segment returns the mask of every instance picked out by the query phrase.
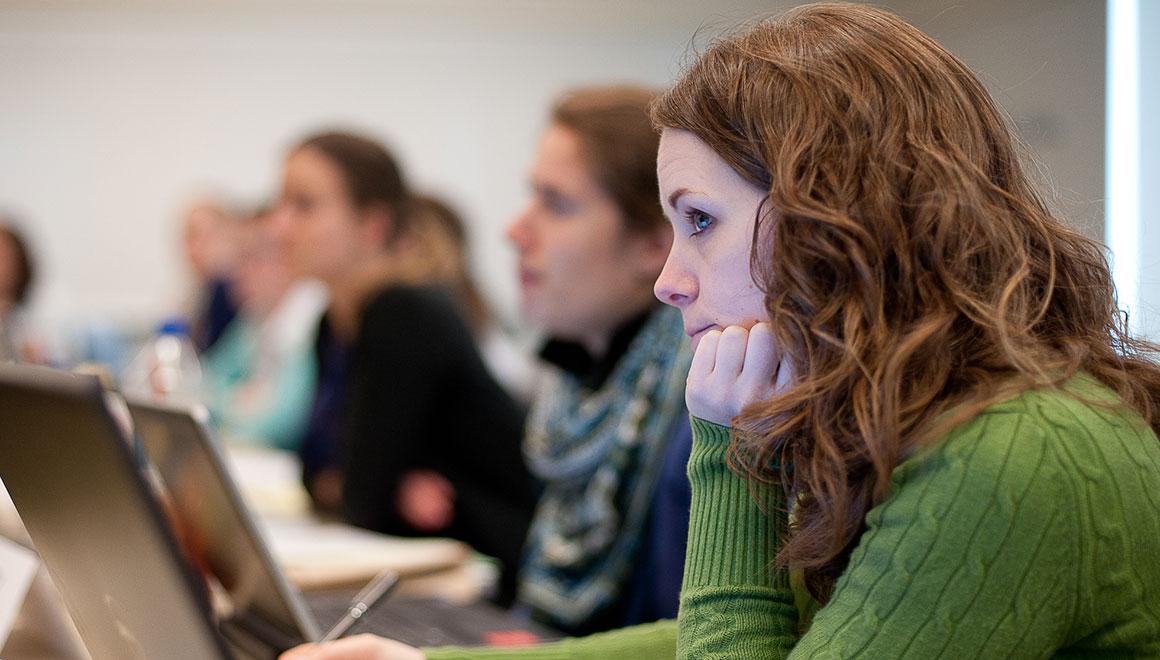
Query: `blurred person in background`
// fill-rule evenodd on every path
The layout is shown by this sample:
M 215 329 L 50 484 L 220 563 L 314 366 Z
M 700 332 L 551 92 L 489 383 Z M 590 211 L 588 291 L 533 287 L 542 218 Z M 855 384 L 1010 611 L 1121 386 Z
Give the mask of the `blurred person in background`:
M 0 217 L 0 362 L 11 361 L 36 361 L 35 350 L 25 339 L 21 311 L 27 301 L 33 284 L 36 278 L 34 261 L 27 241 L 11 220 Z
M 432 283 L 440 283 L 448 288 L 472 331 L 480 335 L 493 320 L 491 312 L 470 275 L 467 257 L 467 239 L 466 228 L 460 215 L 441 199 L 433 195 L 416 193 L 411 198 L 406 230 L 399 235 L 376 261 L 376 266 L 364 270 L 368 287 L 376 288 L 387 282 L 420 286 Z
M 268 208 L 238 221 L 236 261 L 228 291 L 239 312 L 203 357 L 208 403 L 216 423 L 227 441 L 296 450 L 304 433 L 316 378 L 315 364 L 312 348 L 313 334 L 326 303 L 325 289 L 316 281 L 297 278 L 291 268 L 284 239 L 277 236 L 269 218 Z
M 292 150 L 285 162 L 282 196 L 274 219 L 289 242 L 292 261 L 299 273 L 319 278 L 328 288 L 331 303 L 319 326 L 315 344 L 318 384 L 300 454 L 306 485 L 319 509 L 336 511 L 353 524 L 385 533 L 401 535 L 440 535 L 459 539 L 502 562 L 501 601 L 514 593 L 514 572 L 533 504 L 532 488 L 520 452 L 523 410 L 492 377 L 480 356 L 472 331 L 456 300 L 455 283 L 440 280 L 428 260 L 415 257 L 421 236 L 414 232 L 417 206 L 393 157 L 379 143 L 351 133 L 328 132 L 309 137 Z
M 80 659 L 88 658 L 78 633 L 68 616 L 64 614 L 61 600 L 45 568 L 41 566 L 37 571 L 0 652 L 5 657 Z M 33 344 L 28 341 L 21 316 L 36 278 L 36 267 L 27 241 L 11 219 L 0 215 L 0 362 L 42 362 Z M 8 494 L 0 484 L 0 537 L 26 547 L 31 547 L 31 541 Z
M 574 635 L 675 616 L 681 580 L 690 493 L 684 471 L 692 440 L 682 396 L 690 357 L 679 314 L 657 302 L 651 289 L 669 250 L 673 234 L 657 203 L 656 154 L 658 138 L 647 116 L 653 90 L 628 86 L 577 89 L 563 96 L 553 108 L 530 168 L 531 202 L 511 222 L 506 233 L 518 251 L 521 305 L 526 318 L 549 335 L 539 355 L 553 368 L 533 402 L 525 437 L 525 452 L 532 474 L 546 485 L 530 530 L 521 569 L 519 599 L 539 620 Z
M 190 335 L 195 347 L 202 353 L 213 346 L 237 313 L 237 307 L 229 294 L 229 286 L 238 251 L 238 214 L 223 203 L 208 198 L 194 201 L 182 216 L 182 245 L 184 257 L 195 282 L 191 310 Z
M 534 399 L 526 430 L 525 453 L 532 472 L 545 486 L 529 534 L 520 571 L 518 601 L 537 619 L 575 635 L 676 616 L 683 570 L 691 493 L 685 471 L 693 440 L 683 396 L 691 355 L 680 314 L 658 302 L 652 290 L 673 242 L 673 232 L 660 207 L 656 171 L 657 135 L 647 113 L 654 91 L 629 85 L 578 89 L 564 95 L 553 108 L 530 168 L 531 202 L 511 222 L 506 233 L 518 250 L 522 309 L 527 319 L 549 335 L 540 356 L 553 366 Z M 423 653 L 392 641 L 363 635 L 329 644 L 304 646 L 283 656 L 289 658 L 423 658 Z M 521 649 L 446 649 L 424 651 L 447 658 L 504 657 Z M 537 657 L 571 657 L 567 642 L 544 653 L 534 646 L 521 651 Z

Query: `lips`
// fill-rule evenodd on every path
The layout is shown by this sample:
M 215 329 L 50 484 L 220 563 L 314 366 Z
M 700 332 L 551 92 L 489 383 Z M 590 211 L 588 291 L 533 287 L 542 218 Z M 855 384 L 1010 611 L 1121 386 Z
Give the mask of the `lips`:
M 712 324 L 700 327 L 691 331 L 688 326 L 685 329 L 685 333 L 691 338 L 712 328 L 716 326 Z
M 519 267 L 519 280 L 521 287 L 527 288 L 533 286 L 539 282 L 540 278 L 538 273 L 526 267 Z
M 703 326 L 695 330 L 690 330 L 686 327 L 686 333 L 691 339 L 692 348 L 695 350 L 704 334 L 713 329 L 717 328 L 717 326 L 713 324 Z

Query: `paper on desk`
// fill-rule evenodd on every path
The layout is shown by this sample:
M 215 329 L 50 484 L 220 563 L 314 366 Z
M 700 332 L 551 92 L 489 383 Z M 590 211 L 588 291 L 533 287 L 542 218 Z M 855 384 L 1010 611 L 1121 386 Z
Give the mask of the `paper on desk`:
M 0 647 L 3 647 L 20 611 L 32 580 L 39 566 L 39 559 L 35 552 L 0 536 Z
M 405 577 L 450 569 L 462 565 L 471 555 L 470 547 L 460 542 L 445 538 L 422 539 L 392 537 L 337 523 L 325 523 L 314 520 L 266 518 L 261 523 L 272 552 L 293 582 L 305 590 L 362 584 L 383 569 L 390 568 Z
M 251 509 L 265 516 L 305 516 L 310 508 L 310 500 L 301 482 L 301 467 L 294 453 L 268 448 L 227 445 L 225 455 L 227 465 L 235 482 Z

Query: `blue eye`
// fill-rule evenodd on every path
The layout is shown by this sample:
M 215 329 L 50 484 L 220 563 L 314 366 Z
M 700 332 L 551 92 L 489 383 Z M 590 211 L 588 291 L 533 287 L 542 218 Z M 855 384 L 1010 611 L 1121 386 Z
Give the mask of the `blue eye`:
M 707 230 L 715 221 L 713 217 L 706 213 L 696 210 L 691 210 L 685 214 L 688 222 L 692 229 L 692 235 L 694 236 Z

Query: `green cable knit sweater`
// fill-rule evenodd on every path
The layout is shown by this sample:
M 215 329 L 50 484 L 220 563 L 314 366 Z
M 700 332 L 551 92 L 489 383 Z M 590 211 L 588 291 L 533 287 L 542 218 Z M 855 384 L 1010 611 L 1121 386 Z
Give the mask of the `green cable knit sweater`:
M 724 467 L 730 429 L 694 419 L 694 446 L 689 467 L 694 496 L 679 622 L 663 622 L 523 649 L 426 649 L 429 658 L 673 658 L 987 658 L 1160 657 L 1160 441 L 1135 413 L 1080 401 L 1113 401 L 1111 393 L 1090 378 L 1078 377 L 1068 387 L 1078 398 L 1056 390 L 1035 390 L 991 407 L 899 465 L 892 474 L 890 496 L 867 515 L 866 529 L 828 604 L 818 611 L 804 635 L 798 635 L 798 617 L 787 573 L 772 567 L 779 521 L 762 513 L 747 483 Z

